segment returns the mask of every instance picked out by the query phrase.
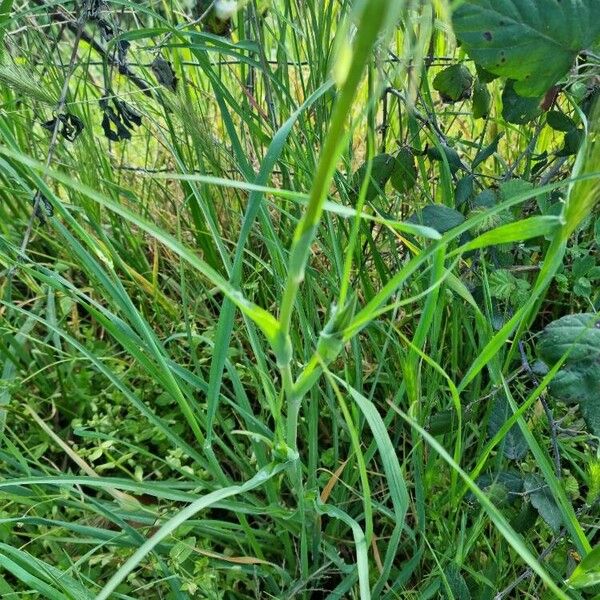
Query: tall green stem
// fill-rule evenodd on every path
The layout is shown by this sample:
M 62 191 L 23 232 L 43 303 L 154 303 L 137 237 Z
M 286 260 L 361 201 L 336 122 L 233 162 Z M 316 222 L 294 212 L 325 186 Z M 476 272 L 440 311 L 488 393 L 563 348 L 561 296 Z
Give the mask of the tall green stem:
M 285 378 L 291 359 L 289 334 L 294 305 L 300 284 L 303 280 L 311 245 L 315 236 L 332 179 L 348 133 L 346 125 L 366 67 L 371 58 L 374 46 L 380 33 L 393 17 L 398 15 L 404 4 L 403 0 L 364 0 L 359 5 L 359 25 L 353 46 L 351 64 L 334 108 L 330 127 L 323 146 L 307 207 L 295 231 L 291 248 L 286 282 L 282 299 L 279 319 L 280 325 L 277 347 L 282 355 L 277 360 Z M 288 431 L 287 440 L 291 449 L 296 450 L 297 413 L 301 399 L 292 394 L 288 399 Z

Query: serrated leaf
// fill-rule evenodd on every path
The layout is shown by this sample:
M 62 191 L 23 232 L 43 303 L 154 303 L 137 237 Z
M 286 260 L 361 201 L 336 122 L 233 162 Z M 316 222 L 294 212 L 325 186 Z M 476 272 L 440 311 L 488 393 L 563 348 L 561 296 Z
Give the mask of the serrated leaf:
M 473 86 L 472 103 L 472 114 L 474 119 L 486 118 L 489 113 L 491 105 L 491 95 L 486 84 L 485 84 L 479 78 Z
M 579 277 L 576 281 L 573 287 L 573 292 L 576 296 L 584 298 L 588 298 L 591 294 L 593 290 L 591 282 L 585 277 Z
M 509 471 L 505 471 L 494 474 L 485 473 L 477 479 L 477 486 L 492 499 L 497 506 L 514 503 L 518 496 L 523 491 L 523 480 L 520 474 Z
M 467 67 L 462 64 L 457 64 L 446 68 L 439 72 L 434 79 L 433 84 L 434 89 L 438 91 L 443 101 L 449 103 L 456 102 L 470 98 L 473 81 L 473 77 Z
M 406 193 L 412 189 L 416 184 L 418 173 L 414 156 L 410 149 L 406 148 L 402 148 L 395 157 L 396 161 L 393 171 L 390 178 L 390 181 L 395 190 L 401 193 Z
M 515 197 L 531 190 L 535 186 L 530 182 L 518 178 L 514 178 L 502 183 L 499 187 L 501 198 L 503 202 L 510 200 Z
M 512 460 L 520 460 L 527 454 L 528 448 L 527 442 L 517 424 L 515 424 L 508 432 L 504 438 L 501 445 L 503 451 L 506 457 Z M 497 433 L 512 414 L 509 404 L 504 394 L 498 393 L 494 399 L 488 423 L 488 433 L 491 439 Z
M 491 189 L 485 189 L 477 195 L 473 203 L 475 207 L 482 208 L 491 208 L 497 204 L 497 196 L 495 191 Z
M 515 89 L 515 82 L 512 80 L 508 80 L 503 91 L 502 100 L 503 106 L 502 115 L 505 120 L 510 123 L 522 125 L 528 123 L 538 117 L 542 112 L 540 106 L 541 98 L 537 97 L 533 98 L 520 96 Z
M 408 221 L 433 228 L 440 233 L 444 233 L 463 223 L 465 218 L 461 213 L 451 208 L 444 205 L 435 204 L 426 206 L 420 211 L 411 216 Z
M 473 195 L 474 191 L 474 177 L 471 175 L 466 175 L 460 179 L 457 183 L 455 193 L 455 202 L 456 206 L 460 206 L 471 199 Z
M 589 313 L 581 313 L 563 317 L 553 322 L 547 326 L 541 335 L 537 347 L 538 354 L 547 364 L 555 364 L 570 348 L 571 352 L 568 359 L 569 363 L 584 361 L 590 362 L 600 360 L 600 316 Z
M 528 493 L 531 503 L 536 509 L 542 518 L 556 534 L 563 526 L 563 520 L 561 512 L 554 499 L 547 485 L 542 478 L 536 475 L 526 475 L 524 482 L 525 493 Z
M 595 267 L 596 263 L 595 257 L 591 255 L 585 255 L 573 261 L 572 272 L 574 277 L 581 277 L 586 275 Z
M 444 570 L 444 575 L 447 583 L 452 595 L 450 596 L 444 586 L 444 596 L 447 598 L 454 598 L 454 600 L 471 600 L 471 594 L 463 576 L 460 572 L 460 568 L 454 563 L 450 563 Z
M 456 35 L 473 60 L 491 73 L 517 80 L 515 91 L 524 96 L 531 97 L 541 96 L 568 72 L 579 52 L 592 46 L 600 37 L 600 3 L 596 0 L 466 0 L 454 11 L 453 22 Z
M 550 324 L 543 332 L 537 346 L 537 353 L 549 364 L 557 361 L 570 349 L 565 366 L 557 374 L 549 385 L 550 395 L 568 404 L 578 404 L 589 431 L 594 435 L 600 437 L 600 367 L 600 317 L 589 313 L 583 313 L 564 317 Z
M 580 363 L 561 369 L 551 382 L 549 386 L 549 390 L 552 396 L 569 405 L 581 403 L 591 402 L 595 399 L 600 397 L 600 363 L 590 363 Z

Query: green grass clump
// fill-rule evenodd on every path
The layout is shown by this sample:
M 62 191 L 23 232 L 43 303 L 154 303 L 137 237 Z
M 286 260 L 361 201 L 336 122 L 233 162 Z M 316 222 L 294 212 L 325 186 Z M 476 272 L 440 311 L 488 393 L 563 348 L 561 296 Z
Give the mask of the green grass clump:
M 593 47 L 573 50 L 573 68 L 541 99 L 517 95 L 513 87 L 528 88 L 527 64 L 499 66 L 495 74 L 481 68 L 456 43 L 482 2 L 396 0 L 157 3 L 62 3 L 51 10 L 43 2 L 5 2 L 0 5 L 0 588 L 1 598 L 330 598 L 479 598 L 591 598 L 597 591 L 600 409 L 596 408 L 599 337 L 600 154 L 596 102 L 600 61 Z M 549 324 L 572 313 L 556 364 L 547 364 Z M 493 31 L 467 46 L 475 60 Z

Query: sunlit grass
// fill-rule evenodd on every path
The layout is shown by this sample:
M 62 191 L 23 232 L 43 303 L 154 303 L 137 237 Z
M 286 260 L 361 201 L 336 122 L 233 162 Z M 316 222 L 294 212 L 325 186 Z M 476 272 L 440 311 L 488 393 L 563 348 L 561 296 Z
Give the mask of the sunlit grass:
M 543 478 L 572 546 L 583 556 L 593 544 L 593 511 L 578 511 L 594 446 L 576 435 L 561 439 L 564 479 L 554 474 L 547 430 L 536 411 L 559 365 L 529 390 L 517 346 L 571 306 L 550 287 L 575 236 L 592 238 L 600 166 L 594 122 L 590 123 L 586 146 L 543 186 L 502 188 L 507 168 L 526 150 L 535 126 L 515 128 L 496 116 L 475 123 L 464 105 L 442 106 L 429 88 L 430 71 L 422 63 L 427 52 L 450 60 L 456 53 L 444 3 L 392 0 L 311 3 L 284 0 L 249 4 L 236 16 L 230 40 L 202 32 L 200 25 L 172 28 L 190 18 L 191 7 L 171 3 L 111 4 L 109 13 L 131 44 L 127 55 L 131 70 L 149 85 L 147 94 L 128 76 L 102 65 L 102 56 L 83 38 L 66 105 L 86 126 L 75 142 L 61 140 L 47 167 L 49 134 L 39 125 L 52 117 L 51 99 L 63 83 L 73 32 L 67 28 L 54 48 L 59 29 L 36 4 L 16 6 L 6 28 L 7 54 L 20 65 L 0 72 L 0 357 L 0 595 L 48 598 L 415 598 L 456 597 L 465 579 L 482 599 L 506 588 L 528 567 L 534 574 L 517 593 L 568 598 L 560 568 L 539 558 L 539 548 L 562 540 L 543 525 L 526 533 L 477 484 L 479 477 L 516 469 L 498 448 L 513 425 L 522 427 L 528 451 L 524 469 Z M 428 203 L 455 207 L 458 176 L 448 161 L 431 161 L 426 148 L 441 148 L 440 133 L 426 124 L 434 115 L 466 164 L 501 131 L 506 135 L 476 176 L 499 193 L 496 205 L 468 213 L 462 224 L 442 232 L 408 218 Z M 514 254 L 527 270 L 531 294 L 500 316 L 490 293 L 490 273 L 500 265 L 486 251 L 529 243 L 536 249 Z M 373 157 L 402 147 L 414 150 L 419 180 L 410 192 L 370 195 Z M 113 94 L 141 115 L 142 125 L 129 127 L 130 141 L 107 142 L 101 125 L 107 73 Z M 499 433 L 487 436 L 492 399 L 504 391 L 514 413 Z M 175 91 L 158 84 L 150 66 L 158 50 L 179 79 Z M 561 214 L 533 214 L 538 197 L 561 191 Z M 38 189 L 52 209 L 38 218 L 32 218 L 32 199 Z M 34 235 L 24 250 L 20 247 L 30 221 Z M 365 179 L 357 185 L 354 173 L 366 160 Z M 411 86 L 418 76 L 423 80 L 418 97 Z M 36 11 L 35 27 L 20 29 Z M 500 89 L 492 83 L 493 102 L 499 103 Z M 106 46 L 109 57 L 118 46 L 115 38 Z M 98 41 L 97 23 L 85 28 Z M 547 130 L 539 143 L 555 143 Z

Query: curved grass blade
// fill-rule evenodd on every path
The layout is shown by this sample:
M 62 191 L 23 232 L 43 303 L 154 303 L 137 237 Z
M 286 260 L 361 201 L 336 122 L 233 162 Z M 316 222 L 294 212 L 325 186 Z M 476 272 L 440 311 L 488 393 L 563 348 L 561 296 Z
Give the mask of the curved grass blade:
M 570 600 L 569 596 L 559 588 L 551 577 L 528 548 L 522 538 L 514 530 L 506 519 L 491 501 L 460 467 L 437 441 L 434 437 L 418 425 L 414 419 L 407 415 L 394 405 L 389 403 L 391 408 L 401 416 L 404 421 L 411 425 L 448 465 L 457 472 L 478 500 L 492 522 L 501 534 L 517 553 L 543 581 L 553 593 L 555 598 L 562 600 Z
M 244 484 L 231 486 L 217 490 L 195 501 L 174 516 L 160 527 L 157 532 L 138 548 L 135 552 L 115 573 L 96 596 L 96 600 L 107 600 L 120 584 L 160 542 L 169 536 L 180 526 L 199 512 L 225 499 L 238 494 L 242 494 L 252 490 L 262 485 L 267 481 L 281 472 L 287 467 L 288 461 L 282 463 L 278 463 L 262 469 L 251 479 Z

